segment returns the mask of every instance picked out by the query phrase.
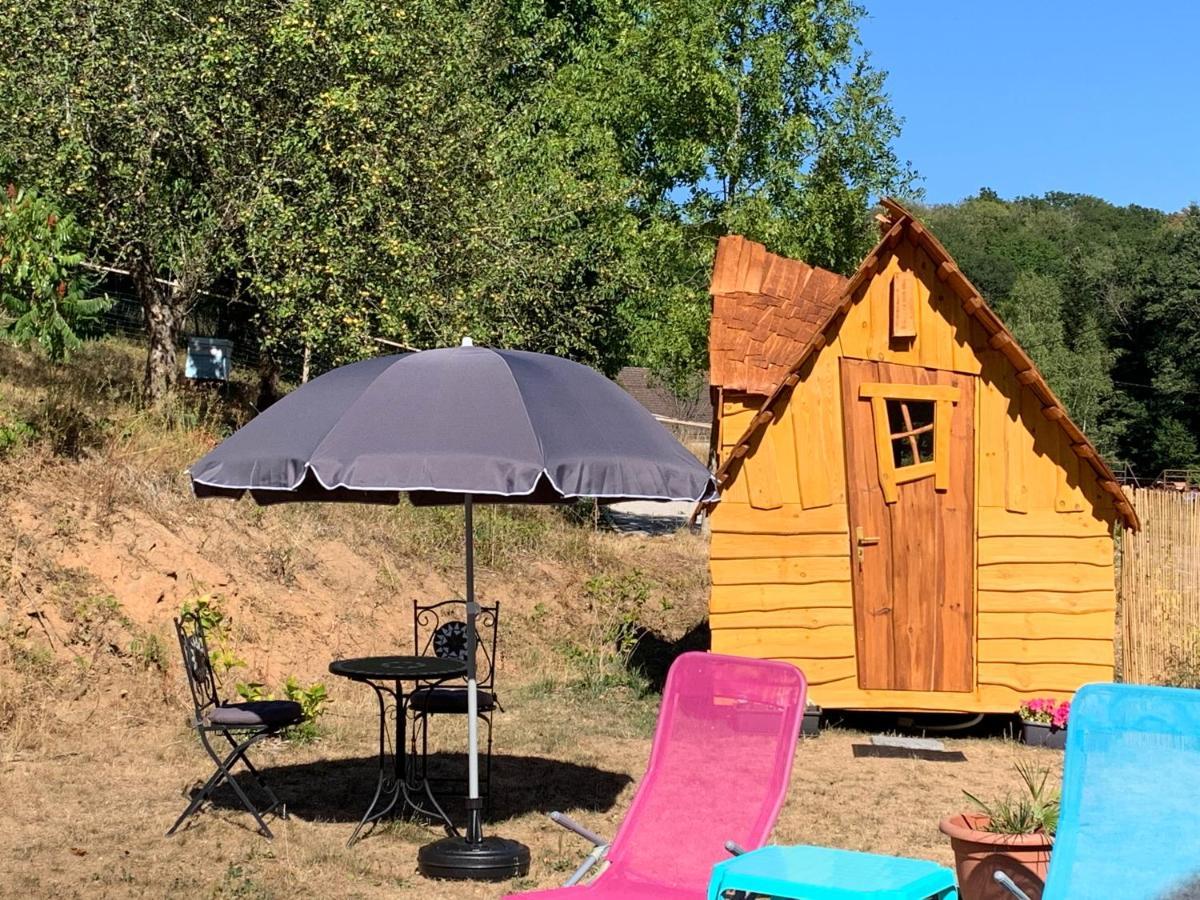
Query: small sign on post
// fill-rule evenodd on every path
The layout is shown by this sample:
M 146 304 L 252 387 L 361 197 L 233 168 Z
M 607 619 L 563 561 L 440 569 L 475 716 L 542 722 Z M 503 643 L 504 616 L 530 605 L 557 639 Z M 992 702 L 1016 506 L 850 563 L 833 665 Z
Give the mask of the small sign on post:
M 189 337 L 185 367 L 185 376 L 191 380 L 228 382 L 230 372 L 233 342 L 227 339 L 204 337 Z

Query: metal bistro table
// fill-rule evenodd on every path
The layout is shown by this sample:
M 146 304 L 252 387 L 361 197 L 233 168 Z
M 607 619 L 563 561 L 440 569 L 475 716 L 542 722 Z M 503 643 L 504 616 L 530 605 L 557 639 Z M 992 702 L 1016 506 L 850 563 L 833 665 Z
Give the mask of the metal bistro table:
M 466 664 L 460 660 L 423 656 L 383 656 L 336 660 L 329 665 L 329 673 L 367 684 L 374 690 L 379 704 L 379 774 L 375 794 L 363 818 L 356 827 L 346 845 L 351 847 L 363 834 L 363 830 L 396 810 L 402 813 L 406 808 L 442 822 L 450 835 L 457 836 L 457 831 L 435 798 L 425 777 L 418 778 L 414 766 L 409 766 L 405 747 L 406 713 L 403 681 L 428 682 L 435 685 L 466 674 Z M 386 720 L 390 713 L 395 719 L 394 746 L 390 771 L 387 759 L 389 731 Z

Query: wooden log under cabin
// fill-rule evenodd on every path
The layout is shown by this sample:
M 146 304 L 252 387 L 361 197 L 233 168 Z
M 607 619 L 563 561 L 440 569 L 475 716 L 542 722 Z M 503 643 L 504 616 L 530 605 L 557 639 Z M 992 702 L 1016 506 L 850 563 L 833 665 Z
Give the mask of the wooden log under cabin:
M 794 662 L 808 677 L 811 701 L 825 708 L 1011 713 L 1023 699 L 1048 695 L 1065 698 L 1085 683 L 1113 680 L 1115 622 L 1113 527 L 1140 525 L 1110 470 L 1013 337 L 929 230 L 889 199 L 883 237 L 850 278 L 768 253 L 763 246 L 734 235 L 719 241 L 711 287 L 710 374 L 721 501 L 712 512 L 710 626 L 713 651 Z

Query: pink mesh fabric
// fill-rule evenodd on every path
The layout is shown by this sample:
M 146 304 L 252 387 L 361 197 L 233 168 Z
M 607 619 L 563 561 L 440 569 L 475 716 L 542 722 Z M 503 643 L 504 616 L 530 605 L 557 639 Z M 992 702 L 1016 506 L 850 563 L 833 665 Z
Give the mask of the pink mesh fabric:
M 686 653 L 676 660 L 668 676 L 647 772 L 608 853 L 609 868 L 589 885 L 535 892 L 524 897 L 581 893 L 594 898 L 704 897 L 713 864 L 729 857 L 723 843 L 729 839 L 751 850 L 765 843 L 786 795 L 806 694 L 805 677 L 791 664 L 701 653 Z

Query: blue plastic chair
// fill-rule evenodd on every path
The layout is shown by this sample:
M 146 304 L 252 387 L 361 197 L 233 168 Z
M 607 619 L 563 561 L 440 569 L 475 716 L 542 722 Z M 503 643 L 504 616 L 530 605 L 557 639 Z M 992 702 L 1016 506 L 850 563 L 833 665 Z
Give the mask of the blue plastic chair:
M 812 846 L 769 846 L 722 862 L 714 866 L 708 893 L 709 900 L 720 900 L 726 891 L 739 891 L 776 898 L 799 898 L 805 900 L 956 900 L 958 894 L 953 872 L 932 862 Z
M 1200 690 L 1113 684 L 1084 685 L 1073 701 L 1067 737 L 1061 813 L 1043 899 L 1104 898 L 1108 900 L 1152 900 L 1200 896 Z M 1005 884 L 1018 897 L 1024 896 L 1016 887 Z M 996 880 L 1005 883 L 1002 872 Z

